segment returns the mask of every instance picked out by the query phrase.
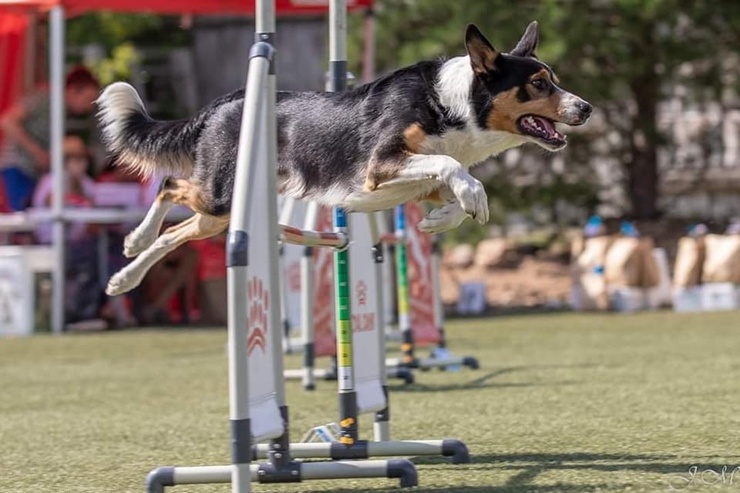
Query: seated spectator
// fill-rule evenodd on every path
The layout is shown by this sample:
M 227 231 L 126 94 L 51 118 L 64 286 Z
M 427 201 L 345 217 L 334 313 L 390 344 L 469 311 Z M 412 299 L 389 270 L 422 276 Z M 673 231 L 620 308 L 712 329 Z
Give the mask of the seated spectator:
M 97 238 L 89 226 L 82 222 L 71 222 L 66 229 L 67 249 L 65 259 L 66 318 L 70 322 L 93 319 L 98 317 L 102 295 L 98 280 Z M 81 138 L 74 136 L 67 136 L 64 141 L 65 184 L 64 207 L 89 207 L 93 205 L 94 182 L 87 174 L 91 162 L 89 154 Z M 46 174 L 40 180 L 33 196 L 33 207 L 46 208 L 51 206 L 53 190 L 51 174 Z M 35 236 L 40 243 L 52 243 L 52 225 L 48 223 L 38 226 Z
M 66 207 L 91 207 L 93 202 L 95 183 L 87 174 L 90 167 L 90 156 L 82 139 L 77 136 L 67 136 L 64 140 L 63 148 L 65 171 L 65 192 L 64 203 Z M 51 173 L 46 173 L 39 181 L 33 194 L 32 205 L 37 208 L 50 208 L 52 204 L 53 181 Z M 76 243 L 92 238 L 87 224 L 78 222 L 72 222 L 67 229 L 67 240 Z M 48 244 L 52 242 L 51 224 L 43 224 L 36 230 L 36 238 L 41 243 Z
M 14 144 L 12 161 L 4 164 L 2 175 L 9 195 L 8 200 L 13 210 L 21 210 L 28 206 L 33 193 L 34 186 L 41 175 L 49 170 L 50 160 L 49 150 L 50 140 L 50 104 L 48 88 L 44 87 L 23 99 L 0 116 L 0 124 L 6 138 Z M 86 68 L 80 66 L 71 70 L 67 75 L 64 95 L 66 110 L 66 132 L 81 136 L 86 145 L 97 145 L 97 126 L 93 116 L 94 102 L 100 92 L 100 84 Z

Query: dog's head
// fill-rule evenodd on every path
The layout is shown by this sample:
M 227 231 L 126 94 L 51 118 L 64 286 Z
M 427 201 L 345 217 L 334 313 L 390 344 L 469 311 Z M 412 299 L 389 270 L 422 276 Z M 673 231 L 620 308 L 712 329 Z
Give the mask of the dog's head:
M 478 123 L 482 128 L 512 133 L 551 151 L 562 149 L 566 144 L 566 137 L 556 129 L 555 124 L 580 125 L 585 123 L 591 114 L 592 106 L 581 98 L 559 87 L 557 77 L 550 67 L 538 60 L 535 55 L 538 39 L 538 27 L 536 21 L 530 24 L 514 49 L 509 54 L 498 52 L 474 25 L 468 25 L 466 32 L 466 46 L 474 76 L 472 95 L 473 105 Z

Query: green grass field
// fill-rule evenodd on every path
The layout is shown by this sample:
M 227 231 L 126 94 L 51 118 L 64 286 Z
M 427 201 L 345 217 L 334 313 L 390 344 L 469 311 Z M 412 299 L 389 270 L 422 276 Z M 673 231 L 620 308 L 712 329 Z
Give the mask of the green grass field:
M 685 315 L 658 313 L 625 316 L 566 314 L 455 321 L 448 325 L 451 348 L 455 354 L 475 354 L 482 364 L 478 371 L 417 373 L 417 384 L 406 387 L 394 383 L 391 396 L 393 438 L 461 438 L 469 445 L 474 462 L 456 467 L 438 458 L 417 458 L 420 486 L 417 492 L 584 492 L 740 491 L 740 468 L 735 479 L 730 474 L 740 461 L 740 312 L 719 314 Z M 229 463 L 225 334 L 223 330 L 158 330 L 0 340 L 0 492 L 17 493 L 142 492 L 146 472 L 159 465 L 193 465 Z M 335 383 L 320 382 L 318 391 L 306 394 L 297 383 L 288 383 L 293 436 L 298 439 L 310 426 L 336 420 Z M 395 480 L 380 479 L 254 486 L 255 492 L 375 492 L 398 491 Z M 176 492 L 228 492 L 227 484 L 173 487 Z M 369 416 L 360 421 L 365 437 L 372 430 Z M 299 357 L 290 357 L 287 366 L 299 366 Z M 696 466 L 697 475 L 690 481 L 690 467 Z

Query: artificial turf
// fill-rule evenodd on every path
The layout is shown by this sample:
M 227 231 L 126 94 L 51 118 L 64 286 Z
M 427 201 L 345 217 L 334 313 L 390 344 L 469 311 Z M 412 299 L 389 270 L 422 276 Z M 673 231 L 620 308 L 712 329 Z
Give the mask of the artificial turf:
M 737 491 L 740 484 L 740 444 L 740 312 L 702 314 L 649 313 L 636 315 L 557 314 L 453 321 L 447 324 L 452 352 L 477 356 L 482 367 L 475 371 L 417 373 L 415 385 L 392 384 L 392 436 L 397 439 L 463 438 L 473 457 L 471 465 L 451 465 L 443 458 L 416 458 L 420 484 L 415 492 L 585 492 Z M 159 465 L 227 464 L 229 460 L 229 433 L 224 330 L 176 330 L 168 329 L 0 340 L 0 492 L 14 493 L 142 492 L 147 471 Z M 316 392 L 305 393 L 298 382 L 287 383 L 294 438 L 300 437 L 310 426 L 336 420 L 335 383 L 319 382 Z M 254 492 L 310 491 L 371 492 L 399 491 L 396 482 L 386 478 L 279 485 L 253 485 Z M 229 485 L 176 486 L 172 492 L 228 492 Z M 359 424 L 366 437 L 371 429 L 371 417 L 364 417 Z M 292 355 L 287 366 L 298 366 L 300 358 Z

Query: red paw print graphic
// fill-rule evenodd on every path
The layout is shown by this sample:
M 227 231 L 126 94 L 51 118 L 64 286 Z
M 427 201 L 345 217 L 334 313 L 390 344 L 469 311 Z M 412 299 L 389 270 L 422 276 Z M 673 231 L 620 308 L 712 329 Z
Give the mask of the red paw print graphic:
M 358 303 L 359 306 L 364 306 L 367 302 L 367 285 L 363 280 L 358 281 L 355 286 L 355 291 L 357 295 Z
M 251 355 L 255 348 L 259 346 L 264 354 L 266 347 L 266 335 L 268 324 L 269 302 L 269 292 L 264 289 L 264 284 L 262 279 L 254 277 L 249 280 L 248 285 L 248 301 L 249 305 L 248 314 L 248 327 L 249 331 L 248 342 L 248 355 Z

